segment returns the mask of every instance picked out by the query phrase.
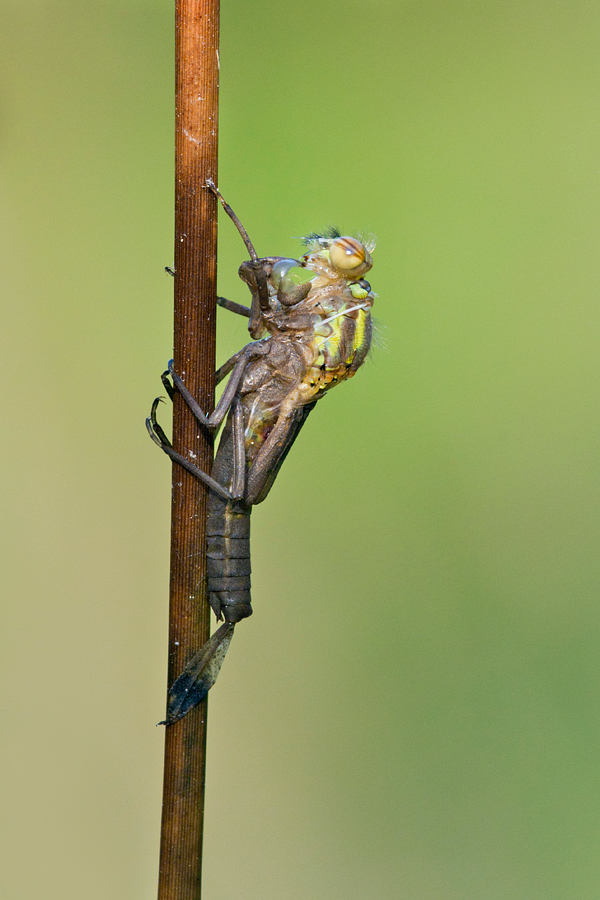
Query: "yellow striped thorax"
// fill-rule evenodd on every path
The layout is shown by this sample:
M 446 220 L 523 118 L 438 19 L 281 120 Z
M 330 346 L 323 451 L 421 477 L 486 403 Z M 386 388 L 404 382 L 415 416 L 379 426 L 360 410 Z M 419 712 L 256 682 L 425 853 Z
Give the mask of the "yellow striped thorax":
M 363 276 L 371 269 L 373 242 L 345 236 L 333 229 L 322 235 L 313 234 L 304 239 L 308 252 L 299 259 L 276 257 L 264 259 L 270 295 L 270 309 L 256 309 L 256 320 L 249 320 L 252 337 L 264 339 L 268 348 L 265 356 L 248 367 L 242 389 L 244 408 L 247 465 L 252 462 L 277 422 L 289 421 L 294 411 L 317 400 L 335 385 L 352 377 L 365 360 L 370 348 L 372 328 L 370 311 L 376 296 Z M 295 284 L 289 273 L 299 267 L 314 274 L 311 280 Z M 239 272 L 253 291 L 255 278 L 251 263 L 244 263 Z
M 367 356 L 371 344 L 372 328 L 370 310 L 375 298 L 368 283 L 363 277 L 372 267 L 371 251 L 374 242 L 364 242 L 352 237 L 342 236 L 334 228 L 324 235 L 311 235 L 305 239 L 310 251 L 302 259 L 303 267 L 317 272 L 306 300 L 313 309 L 314 334 L 312 345 L 315 356 L 304 383 L 318 396 L 336 384 L 353 376 Z

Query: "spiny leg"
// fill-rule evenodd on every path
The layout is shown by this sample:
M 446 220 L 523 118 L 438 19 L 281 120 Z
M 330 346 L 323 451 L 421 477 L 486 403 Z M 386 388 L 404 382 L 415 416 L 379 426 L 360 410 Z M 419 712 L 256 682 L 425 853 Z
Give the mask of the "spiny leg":
M 255 342 L 247 345 L 235 356 L 235 360 L 228 383 L 213 412 L 206 415 L 190 392 L 181 378 L 174 370 L 172 359 L 169 363 L 168 370 L 173 382 L 173 387 L 177 389 L 196 418 L 203 425 L 211 429 L 215 429 L 221 424 L 229 409 L 245 372 L 246 367 L 250 361 L 264 355 L 269 351 L 267 345 L 260 342 Z M 163 384 L 167 385 L 163 377 Z
M 174 461 L 179 463 L 189 472 L 200 479 L 225 500 L 238 499 L 243 496 L 245 485 L 245 455 L 243 415 L 239 401 L 235 403 L 237 390 L 248 362 L 263 355 L 269 351 L 267 345 L 260 342 L 256 342 L 248 345 L 232 357 L 222 369 L 231 367 L 233 371 L 224 392 L 212 415 L 206 416 L 174 369 L 171 360 L 168 370 L 161 375 L 162 383 L 172 400 L 176 388 L 196 418 L 201 424 L 211 429 L 217 428 L 233 404 L 234 408 L 232 420 L 234 447 L 234 459 L 233 476 L 234 492 L 230 492 L 217 481 L 175 450 L 155 417 L 161 398 L 156 398 L 152 406 L 151 415 L 146 420 L 146 426 L 152 440 Z M 173 380 L 173 385 L 169 381 L 169 374 Z
M 146 420 L 146 427 L 151 438 L 170 458 L 204 483 L 224 500 L 229 501 L 233 499 L 232 494 L 209 475 L 175 450 L 156 419 L 156 411 L 162 398 L 156 398 L 153 403 L 150 416 Z

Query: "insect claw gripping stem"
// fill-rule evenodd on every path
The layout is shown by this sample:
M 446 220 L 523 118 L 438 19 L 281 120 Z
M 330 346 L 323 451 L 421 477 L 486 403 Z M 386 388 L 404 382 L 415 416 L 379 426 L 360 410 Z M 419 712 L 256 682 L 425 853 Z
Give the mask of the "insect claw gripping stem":
M 150 416 L 146 420 L 146 427 L 151 438 L 161 449 L 172 446 L 164 431 L 157 421 L 156 414 L 159 404 L 165 402 L 163 397 L 157 397 L 153 402 Z
M 168 364 L 168 371 L 162 374 L 165 376 L 170 375 L 173 383 L 173 391 L 177 390 L 181 394 L 190 410 L 191 410 L 197 420 L 204 426 L 209 428 L 213 427 L 210 421 L 188 390 L 179 375 L 175 372 L 172 359 Z M 163 377 L 163 385 L 165 381 Z
M 232 495 L 228 490 L 191 462 L 185 457 L 174 450 L 171 443 L 166 436 L 163 430 L 156 420 L 156 411 L 160 402 L 165 402 L 159 397 L 153 402 L 151 414 L 146 420 L 146 427 L 151 438 L 174 462 L 176 462 L 197 478 L 202 481 L 213 491 L 220 496 L 223 500 L 228 501 L 232 499 Z
M 173 401 L 175 392 L 174 388 L 169 379 L 170 372 L 167 370 L 161 374 L 161 380 L 164 387 L 171 401 Z

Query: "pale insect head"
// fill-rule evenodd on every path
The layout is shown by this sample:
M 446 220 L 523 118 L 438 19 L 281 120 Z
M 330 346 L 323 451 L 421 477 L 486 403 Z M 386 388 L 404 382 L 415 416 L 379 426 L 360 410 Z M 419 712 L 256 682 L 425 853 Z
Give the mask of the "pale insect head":
M 329 266 L 338 274 L 350 279 L 359 279 L 371 269 L 373 264 L 370 252 L 373 248 L 373 243 L 369 241 L 363 241 L 354 237 L 342 235 L 338 228 L 332 227 L 323 234 L 312 233 L 303 239 L 309 251 L 303 258 L 304 266 L 318 270 L 324 264 Z

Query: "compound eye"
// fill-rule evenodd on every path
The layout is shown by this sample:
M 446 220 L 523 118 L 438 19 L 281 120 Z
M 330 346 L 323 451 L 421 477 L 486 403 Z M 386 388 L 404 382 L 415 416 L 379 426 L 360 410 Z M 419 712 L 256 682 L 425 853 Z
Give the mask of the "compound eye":
M 288 258 L 284 258 L 277 261 L 273 266 L 271 275 L 274 286 L 278 287 L 283 283 L 287 283 L 292 281 L 288 274 L 292 268 L 300 267 L 300 260 Z
M 362 243 L 356 239 L 351 237 L 340 237 L 333 241 L 329 248 L 329 256 L 331 264 L 339 271 L 345 274 L 355 276 L 360 275 L 369 270 L 373 264 L 370 255 Z

